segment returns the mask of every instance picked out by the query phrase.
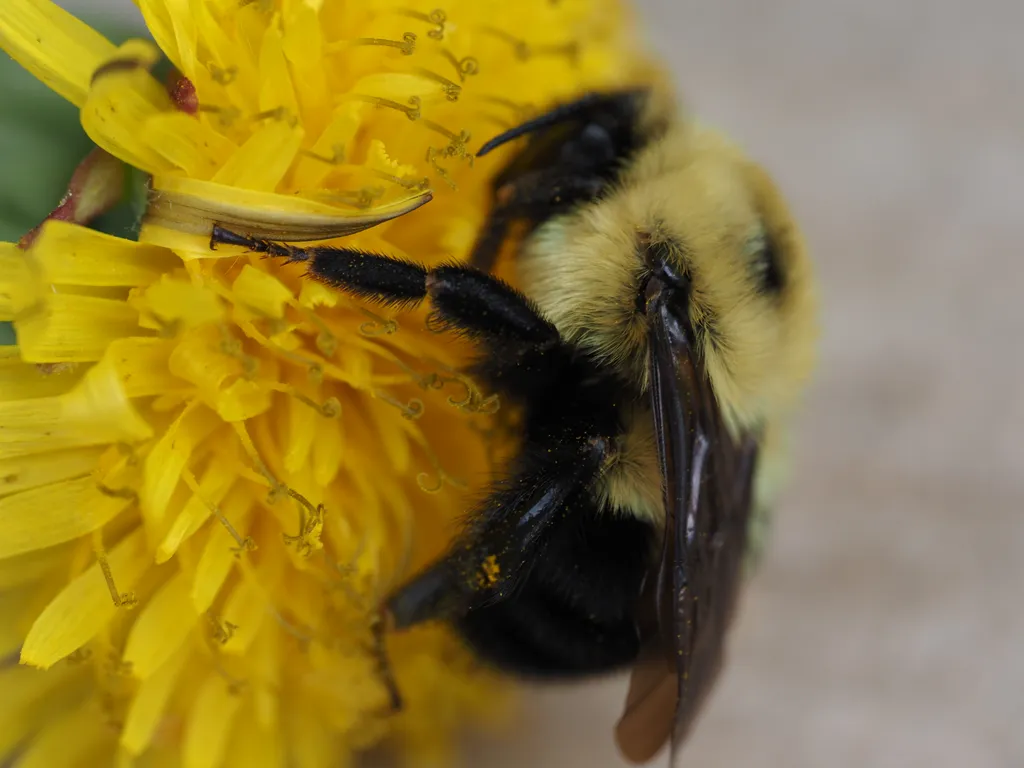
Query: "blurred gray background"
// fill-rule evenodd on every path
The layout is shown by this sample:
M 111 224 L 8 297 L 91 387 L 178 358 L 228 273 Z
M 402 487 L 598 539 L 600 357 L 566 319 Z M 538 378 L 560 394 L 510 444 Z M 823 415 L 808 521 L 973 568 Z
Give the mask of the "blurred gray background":
M 824 336 L 820 374 L 799 430 L 793 482 L 778 515 L 767 561 L 747 594 L 726 673 L 680 762 L 695 768 L 884 768 L 1017 768 L 1024 764 L 1024 486 L 1021 437 L 1024 425 L 1024 150 L 1024 4 L 1010 0 L 719 0 L 639 0 L 654 44 L 667 57 L 694 109 L 733 135 L 772 170 L 791 202 L 815 252 L 823 288 Z M 530 694 L 524 725 L 502 741 L 473 745 L 468 764 L 497 768 L 528 766 L 620 767 L 610 733 L 625 691 L 623 679 L 589 686 Z M 105 6 L 136 14 L 129 0 L 64 0 L 63 5 L 82 11 Z

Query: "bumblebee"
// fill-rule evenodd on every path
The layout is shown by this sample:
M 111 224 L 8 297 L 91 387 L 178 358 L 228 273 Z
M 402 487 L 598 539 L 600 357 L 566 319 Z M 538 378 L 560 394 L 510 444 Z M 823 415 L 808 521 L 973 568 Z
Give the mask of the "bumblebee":
M 786 206 L 766 172 L 717 133 L 689 119 L 657 88 L 640 88 L 584 95 L 497 136 L 478 150 L 479 157 L 521 138 L 527 139 L 495 177 L 490 214 L 468 262 L 428 268 L 409 261 L 337 247 L 297 247 L 214 226 L 211 247 L 224 242 L 305 264 L 310 277 L 364 299 L 401 308 L 429 300 L 435 325 L 472 339 L 479 353 L 468 372 L 523 415 L 518 453 L 471 514 L 447 554 L 396 590 L 382 608 L 390 629 L 398 630 L 431 620 L 449 620 L 480 658 L 509 673 L 532 678 L 571 679 L 633 667 L 630 689 L 616 735 L 621 751 L 633 762 L 647 761 L 670 741 L 674 752 L 689 730 L 721 667 L 726 634 L 740 593 L 750 520 L 769 503 L 775 443 L 811 370 L 816 336 L 813 279 L 805 246 Z M 496 257 L 517 226 L 525 234 L 513 243 L 519 290 L 491 274 Z

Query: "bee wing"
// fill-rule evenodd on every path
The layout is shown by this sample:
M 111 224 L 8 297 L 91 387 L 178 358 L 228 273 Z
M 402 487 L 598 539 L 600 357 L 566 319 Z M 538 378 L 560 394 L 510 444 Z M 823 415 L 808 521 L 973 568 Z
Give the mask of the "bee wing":
M 725 427 L 709 381 L 692 348 L 692 335 L 667 303 L 654 300 L 647 314 L 651 320 L 651 393 L 666 512 L 663 548 L 659 568 L 648 576 L 642 593 L 638 629 L 646 642 L 633 672 L 623 715 L 615 731 L 622 754 L 634 762 L 647 762 L 670 739 L 673 761 L 721 668 L 725 639 L 740 589 L 757 447 L 752 436 L 735 442 Z

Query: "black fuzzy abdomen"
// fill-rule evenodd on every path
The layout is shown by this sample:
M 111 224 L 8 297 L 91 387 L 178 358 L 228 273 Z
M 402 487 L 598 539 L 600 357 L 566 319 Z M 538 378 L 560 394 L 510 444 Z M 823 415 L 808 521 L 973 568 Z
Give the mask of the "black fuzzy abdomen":
M 640 649 L 634 616 L 643 577 L 649 568 L 654 530 L 651 525 L 637 519 L 599 512 L 591 501 L 578 501 L 544 533 L 544 541 L 514 593 L 504 600 L 472 610 L 457 622 L 458 630 L 480 658 L 509 673 L 532 677 L 573 677 L 613 671 L 634 661 Z

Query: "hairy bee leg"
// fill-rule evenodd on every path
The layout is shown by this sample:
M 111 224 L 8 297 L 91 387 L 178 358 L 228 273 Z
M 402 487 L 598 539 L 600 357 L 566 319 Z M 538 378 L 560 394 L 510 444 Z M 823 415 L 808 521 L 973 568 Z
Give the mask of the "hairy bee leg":
M 537 456 L 548 454 L 537 466 L 527 468 L 517 476 L 501 484 L 488 498 L 484 507 L 471 516 L 471 526 L 452 545 L 447 555 L 411 579 L 385 601 L 385 612 L 396 629 L 406 628 L 427 621 L 462 614 L 474 606 L 502 600 L 512 594 L 545 530 L 558 514 L 566 512 L 565 502 L 573 493 L 593 480 L 602 469 L 610 450 L 610 442 L 604 438 L 591 438 L 571 450 L 534 451 Z
M 435 324 L 474 338 L 481 338 L 503 343 L 539 347 L 556 344 L 559 340 L 557 329 L 539 315 L 537 310 L 525 296 L 497 277 L 463 265 L 447 265 L 429 269 L 416 263 L 383 255 L 342 248 L 319 246 L 304 248 L 248 237 L 215 225 L 211 238 L 211 246 L 222 243 L 244 246 L 253 251 L 305 263 L 309 275 L 335 288 L 362 298 L 388 305 L 415 305 L 427 298 L 431 300 Z

